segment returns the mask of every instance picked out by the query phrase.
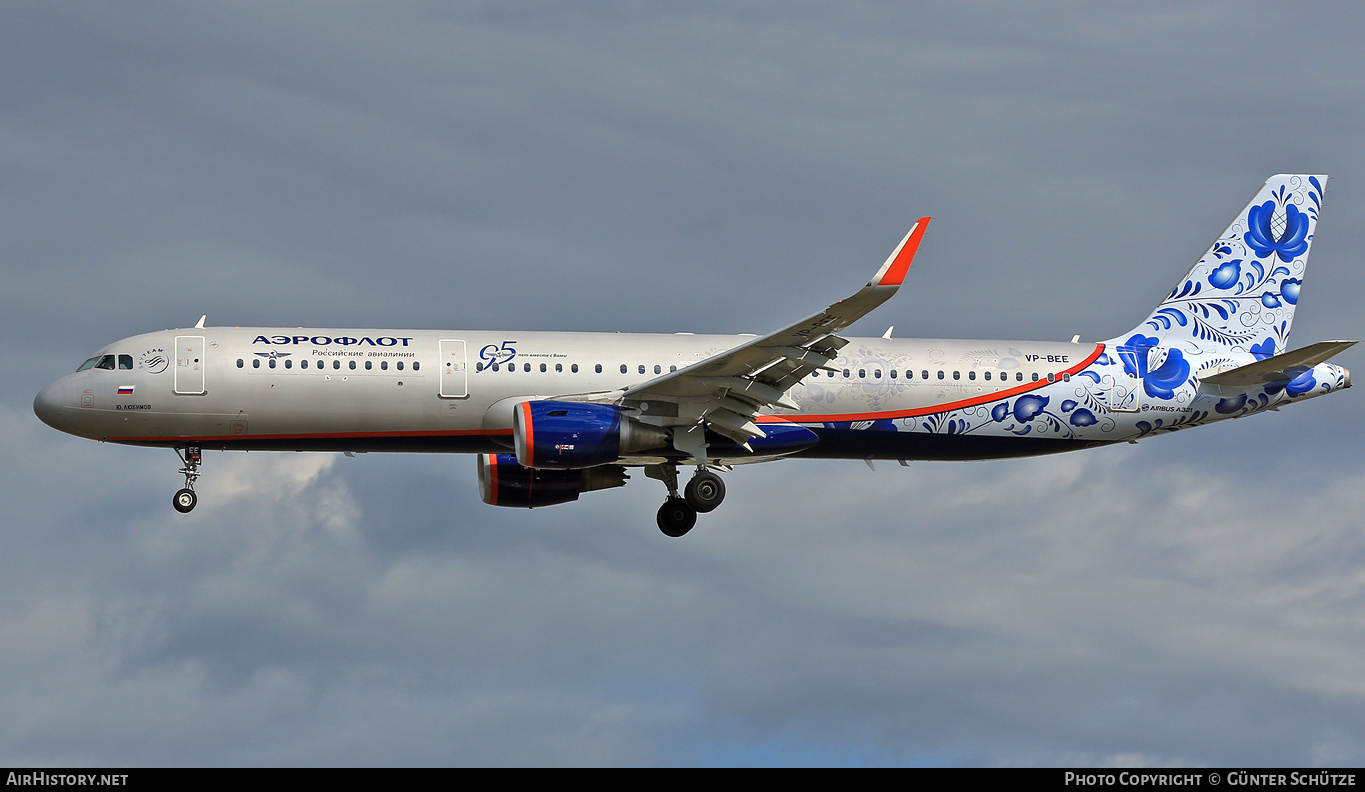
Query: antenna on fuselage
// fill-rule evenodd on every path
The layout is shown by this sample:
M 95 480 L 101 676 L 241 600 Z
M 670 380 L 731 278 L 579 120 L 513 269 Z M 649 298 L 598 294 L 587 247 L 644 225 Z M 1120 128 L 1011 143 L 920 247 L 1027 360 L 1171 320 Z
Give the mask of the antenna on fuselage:
M 204 329 L 206 320 L 206 315 L 201 315 L 201 317 L 195 325 L 194 327 L 200 329 Z

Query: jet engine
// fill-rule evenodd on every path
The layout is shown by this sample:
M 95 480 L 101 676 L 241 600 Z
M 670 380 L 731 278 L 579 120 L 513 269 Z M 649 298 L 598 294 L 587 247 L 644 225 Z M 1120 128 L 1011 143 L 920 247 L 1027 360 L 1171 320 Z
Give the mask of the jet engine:
M 517 404 L 513 416 L 513 435 L 517 461 L 528 468 L 543 469 L 577 469 L 615 462 L 624 456 L 653 449 L 670 447 L 669 437 L 665 429 L 639 422 L 624 415 L 621 409 L 611 405 L 556 401 L 530 401 Z
M 506 454 L 480 454 L 477 458 L 478 477 L 481 499 L 489 505 L 530 508 L 575 501 L 582 492 L 625 486 L 627 479 L 625 467 L 617 465 L 605 465 L 577 470 L 534 470 L 518 464 L 516 457 Z

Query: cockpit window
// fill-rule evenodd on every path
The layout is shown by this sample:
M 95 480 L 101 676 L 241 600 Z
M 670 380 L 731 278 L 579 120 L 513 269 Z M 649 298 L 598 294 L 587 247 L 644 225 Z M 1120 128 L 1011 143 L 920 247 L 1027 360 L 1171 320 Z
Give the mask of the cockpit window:
M 118 357 L 118 368 L 121 370 L 133 370 L 133 360 L 131 355 L 121 354 Z
M 103 355 L 93 357 L 84 362 L 76 371 L 82 371 L 93 368 L 111 370 L 115 370 L 115 355 Z M 129 358 L 129 368 L 131 368 L 131 356 L 124 356 Z

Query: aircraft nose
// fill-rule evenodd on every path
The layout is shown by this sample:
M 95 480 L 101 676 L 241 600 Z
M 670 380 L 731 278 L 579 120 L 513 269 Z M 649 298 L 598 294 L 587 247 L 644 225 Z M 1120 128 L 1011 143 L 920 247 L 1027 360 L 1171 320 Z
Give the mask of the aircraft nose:
M 33 408 L 35 413 L 43 422 L 52 427 L 60 429 L 59 423 L 63 407 L 62 390 L 56 382 L 41 390 L 35 398 Z

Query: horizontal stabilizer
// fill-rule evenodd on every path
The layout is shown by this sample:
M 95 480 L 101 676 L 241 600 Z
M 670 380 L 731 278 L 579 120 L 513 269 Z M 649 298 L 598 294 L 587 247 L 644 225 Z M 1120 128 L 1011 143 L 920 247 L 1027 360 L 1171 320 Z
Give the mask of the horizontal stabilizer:
M 1291 380 L 1305 368 L 1314 366 L 1355 345 L 1358 341 L 1326 341 L 1270 357 L 1253 363 L 1200 378 L 1200 382 L 1221 386 L 1244 387 Z

